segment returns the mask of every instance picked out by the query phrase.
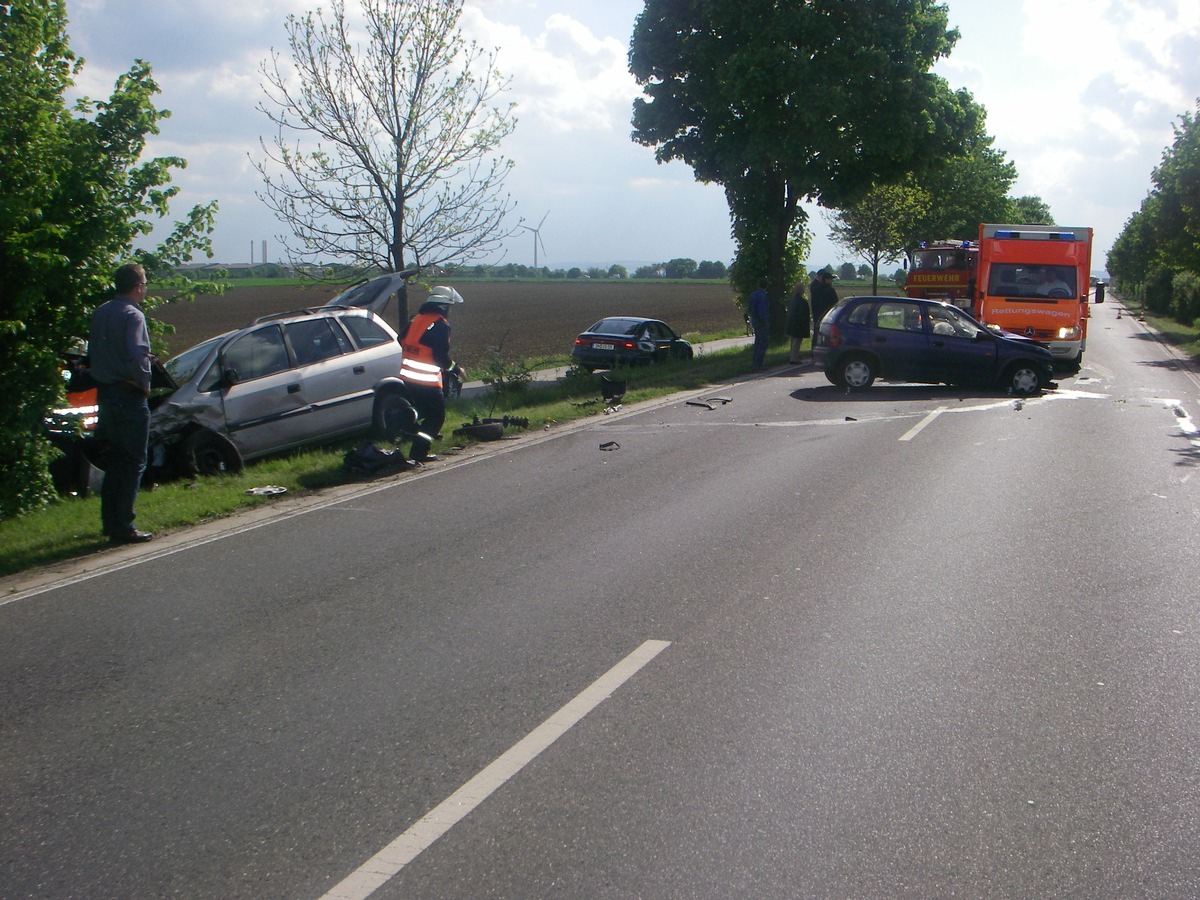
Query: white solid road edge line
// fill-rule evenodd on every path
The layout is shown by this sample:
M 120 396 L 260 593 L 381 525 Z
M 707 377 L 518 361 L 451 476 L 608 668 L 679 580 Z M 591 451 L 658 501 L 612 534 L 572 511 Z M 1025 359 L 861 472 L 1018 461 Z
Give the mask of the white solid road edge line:
M 471 779 L 326 894 L 321 900 L 363 900 L 397 874 L 405 866 L 583 718 L 671 644 L 667 641 L 648 640 L 627 656 Z

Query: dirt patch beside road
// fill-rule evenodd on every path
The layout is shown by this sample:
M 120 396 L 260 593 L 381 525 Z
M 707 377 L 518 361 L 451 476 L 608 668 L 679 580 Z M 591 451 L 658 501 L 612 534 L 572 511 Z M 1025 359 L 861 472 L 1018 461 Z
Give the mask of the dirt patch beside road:
M 470 371 L 479 368 L 487 358 L 490 347 L 498 347 L 507 360 L 526 360 L 569 352 L 575 335 L 603 316 L 630 315 L 661 319 L 681 333 L 713 333 L 741 327 L 743 321 L 728 284 L 601 281 L 493 282 L 449 282 L 461 292 L 467 302 L 453 308 L 451 319 L 455 357 Z M 201 341 L 269 314 L 322 305 L 340 291 L 338 287 L 284 285 L 277 287 L 234 287 L 221 297 L 202 297 L 191 303 L 169 304 L 153 311 L 150 316 L 174 326 L 177 331 L 168 338 L 169 355 L 176 354 Z M 422 287 L 409 289 L 409 313 L 414 313 L 427 294 Z M 393 328 L 398 328 L 397 306 L 393 300 L 382 315 Z

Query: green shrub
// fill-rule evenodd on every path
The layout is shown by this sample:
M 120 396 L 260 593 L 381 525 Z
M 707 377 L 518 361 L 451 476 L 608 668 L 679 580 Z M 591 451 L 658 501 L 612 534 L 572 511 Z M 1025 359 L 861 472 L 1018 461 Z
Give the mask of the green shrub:
M 509 400 L 512 396 L 522 394 L 527 388 L 534 375 L 531 366 L 523 359 L 511 360 L 504 357 L 499 347 L 492 347 L 488 349 L 480 379 L 484 383 L 491 386 L 497 399 L 502 402 Z
M 1191 325 L 1196 319 L 1200 318 L 1200 276 L 1187 271 L 1177 273 L 1172 280 L 1171 288 L 1172 292 L 1172 314 L 1176 320 L 1185 325 Z
M 1142 301 L 1145 307 L 1152 312 L 1160 314 L 1170 314 L 1172 310 L 1172 282 L 1175 272 L 1159 265 L 1150 270 L 1140 292 Z

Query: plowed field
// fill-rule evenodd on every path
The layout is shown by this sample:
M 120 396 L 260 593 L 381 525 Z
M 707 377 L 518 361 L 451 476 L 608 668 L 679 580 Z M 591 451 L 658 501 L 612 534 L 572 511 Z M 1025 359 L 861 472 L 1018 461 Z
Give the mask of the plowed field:
M 469 371 L 485 361 L 490 348 L 498 347 L 506 360 L 527 360 L 569 353 L 575 335 L 603 316 L 630 315 L 661 319 L 680 332 L 710 334 L 742 327 L 742 319 L 728 284 L 558 281 L 541 283 L 469 282 L 456 285 L 467 302 L 454 307 L 450 318 L 454 355 Z M 154 311 L 151 316 L 174 326 L 177 331 L 168 339 L 171 356 L 207 338 L 238 327 L 264 315 L 323 304 L 339 291 L 333 287 L 284 287 L 235 287 L 220 297 L 203 297 L 192 303 L 169 304 Z M 413 314 L 427 295 L 422 288 L 409 289 L 409 314 Z M 393 300 L 382 315 L 393 328 L 398 328 L 398 310 Z

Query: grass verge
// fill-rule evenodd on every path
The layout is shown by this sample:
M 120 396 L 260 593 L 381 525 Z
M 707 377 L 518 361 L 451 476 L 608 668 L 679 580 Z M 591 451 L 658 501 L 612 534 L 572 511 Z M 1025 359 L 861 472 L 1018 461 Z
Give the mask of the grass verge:
M 290 497 L 315 492 L 332 486 L 364 481 L 344 471 L 343 455 L 362 439 L 356 439 L 253 462 L 241 474 L 166 483 L 142 491 L 137 502 L 137 528 L 157 532 L 185 528 L 224 517 L 272 500 L 245 492 L 268 484 L 286 488 Z M 99 530 L 99 497 L 64 498 L 35 513 L 0 521 L 0 577 L 94 553 L 110 546 Z M 470 439 L 452 436 L 455 429 L 478 418 L 507 415 L 528 418 L 531 430 L 603 413 L 604 406 L 593 378 L 573 369 L 564 380 L 553 384 L 530 383 L 487 397 L 449 401 L 442 439 L 433 449 L 443 454 L 470 443 Z M 621 372 L 628 384 L 625 405 L 726 381 L 752 369 L 748 347 L 698 355 L 693 361 L 637 368 Z M 768 362 L 781 365 L 786 359 L 786 348 L 773 348 Z

